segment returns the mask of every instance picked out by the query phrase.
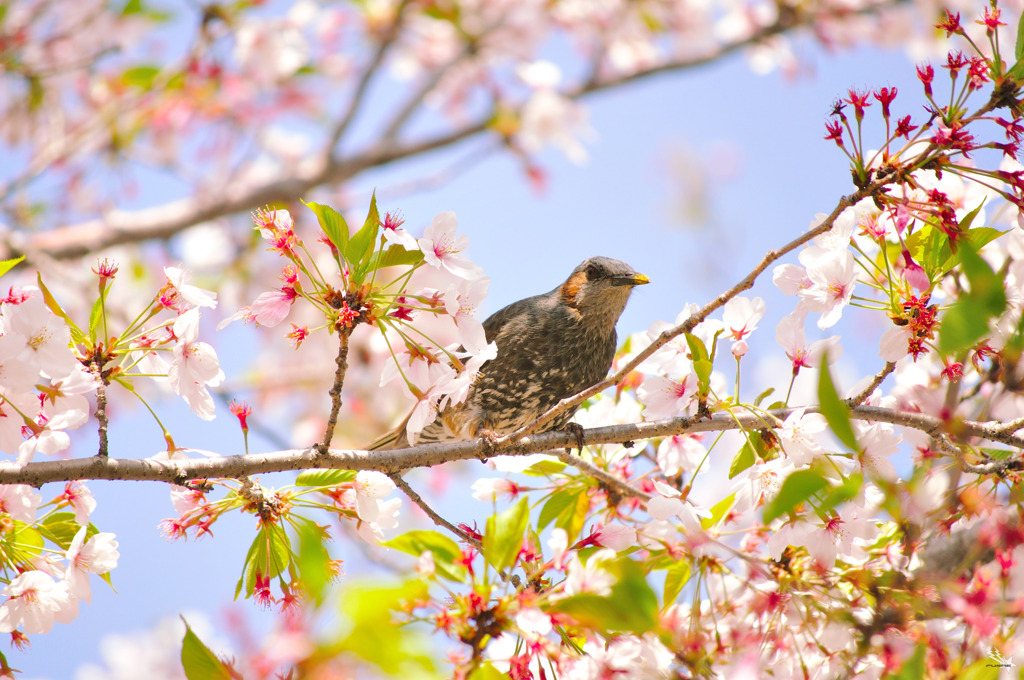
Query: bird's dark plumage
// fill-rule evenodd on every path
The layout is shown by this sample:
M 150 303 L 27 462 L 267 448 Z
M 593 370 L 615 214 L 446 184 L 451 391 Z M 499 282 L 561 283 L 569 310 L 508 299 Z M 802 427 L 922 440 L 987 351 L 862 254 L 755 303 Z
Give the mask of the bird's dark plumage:
M 483 323 L 487 341 L 497 343 L 497 356 L 484 365 L 476 382 L 464 402 L 447 407 L 419 435 L 417 443 L 471 439 L 487 432 L 499 435 L 508 433 L 532 421 L 563 398 L 574 394 L 603 379 L 610 369 L 617 345 L 615 325 L 627 302 L 633 287 L 648 282 L 648 278 L 621 261 L 603 257 L 592 257 L 575 268 L 566 281 L 548 293 L 520 300 L 496 312 Z M 409 446 L 404 423 L 371 445 L 373 449 L 398 448 Z M 564 428 L 575 412 L 570 411 L 544 425 L 542 431 Z

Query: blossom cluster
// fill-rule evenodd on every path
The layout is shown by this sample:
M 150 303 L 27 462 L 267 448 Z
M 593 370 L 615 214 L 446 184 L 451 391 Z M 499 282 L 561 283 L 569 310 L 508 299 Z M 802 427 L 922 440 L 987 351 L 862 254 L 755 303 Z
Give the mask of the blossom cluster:
M 72 442 L 68 431 L 82 426 L 93 414 L 99 419 L 109 391 L 116 387 L 142 399 L 136 384 L 154 379 L 185 399 L 199 418 L 213 419 L 214 405 L 208 389 L 224 380 L 214 349 L 199 339 L 199 310 L 216 306 L 216 295 L 189 283 L 189 273 L 178 267 L 165 267 L 165 283 L 131 324 L 116 330 L 109 325 L 105 304 L 119 267 L 105 259 L 95 268 L 97 298 L 88 325 L 78 326 L 39 279 L 39 287 L 11 288 L 0 304 L 0 450 L 15 457 L 2 465 L 24 467 L 38 456 L 67 457 Z M 77 617 L 79 602 L 92 600 L 89 574 L 106 574 L 118 564 L 117 543 L 112 533 L 97 532 L 89 518 L 97 503 L 83 482 L 69 482 L 61 493 L 43 506 L 41 495 L 25 485 L 0 485 L 0 515 L 5 547 L 0 565 L 5 601 L 0 606 L 0 630 L 11 633 L 16 644 L 27 644 L 27 634 L 47 633 L 55 622 L 68 622 Z M 176 450 L 170 434 L 163 429 L 169 452 Z M 100 455 L 108 455 L 101 437 Z M 40 507 L 50 508 L 40 516 Z
M 296 234 L 293 220 L 288 210 L 261 210 L 254 215 L 257 228 L 272 250 L 289 261 L 279 276 L 285 285 L 259 295 L 253 303 L 232 316 L 268 328 L 282 323 L 298 300 L 308 301 L 323 314 L 324 323 L 312 329 L 292 323 L 288 335 L 296 348 L 314 331 L 322 328 L 348 336 L 357 325 L 366 324 L 381 332 L 393 361 L 386 364 L 378 385 L 382 387 L 399 380 L 415 403 L 406 425 L 409 444 L 446 404 L 463 402 L 482 365 L 496 355 L 496 345 L 488 343 L 481 323 L 474 314 L 487 292 L 489 279 L 465 254 L 468 238 L 457 233 L 456 213 L 446 212 L 437 215 L 418 240 L 402 227 L 405 221 L 394 212 L 379 218 L 374 198 L 364 227 L 351 238 L 342 217 L 327 206 L 312 205 L 325 231 L 320 240 L 339 271 L 335 279 L 322 273 L 324 267 Z

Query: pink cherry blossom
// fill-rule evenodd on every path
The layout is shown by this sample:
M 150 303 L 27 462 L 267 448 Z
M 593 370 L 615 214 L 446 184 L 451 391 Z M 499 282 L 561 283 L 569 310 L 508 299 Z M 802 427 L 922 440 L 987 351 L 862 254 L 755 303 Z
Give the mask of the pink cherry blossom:
M 198 333 L 199 313 L 197 309 L 190 309 L 179 316 L 173 324 L 174 333 L 178 341 L 172 351 L 173 359 L 168 369 L 167 378 L 173 390 L 185 399 L 193 411 L 203 420 L 212 420 L 214 416 L 214 403 L 206 387 L 220 385 L 226 377 L 220 367 L 215 350 L 207 343 L 198 341 Z
M 83 482 L 76 481 L 66 483 L 64 493 L 57 497 L 60 502 L 68 504 L 72 509 L 75 515 L 75 521 L 82 526 L 88 526 L 91 513 L 96 509 L 97 504 L 90 490 Z
M 794 264 L 788 263 L 776 267 L 773 271 L 773 282 L 785 295 L 798 295 L 813 286 L 813 282 L 808 275 L 804 268 Z
M 857 275 L 853 254 L 847 250 L 828 251 L 816 248 L 808 248 L 800 253 L 799 259 L 806 268 L 808 277 L 813 284 L 799 293 L 811 311 L 821 314 L 817 326 L 822 329 L 829 328 L 839 320 L 843 310 L 850 300 L 855 286 Z
M 616 552 L 621 552 L 637 545 L 637 531 L 630 527 L 619 524 L 609 524 L 598 529 L 593 536 L 597 544 L 615 551 Z
M 776 327 L 776 342 L 783 347 L 792 364 L 794 375 L 802 368 L 818 368 L 825 357 L 832 364 L 841 357 L 842 349 L 839 336 L 832 336 L 823 340 L 818 340 L 808 345 L 804 328 L 806 311 L 795 311 L 782 319 Z
M 119 559 L 118 544 L 113 533 L 103 532 L 95 534 L 86 541 L 87 526 L 82 526 L 76 534 L 65 554 L 69 566 L 65 576 L 71 596 L 86 602 L 91 602 L 90 574 L 101 574 L 109 572 L 116 567 Z
M 725 305 L 723 312 L 723 321 L 726 331 L 726 336 L 733 341 L 745 340 L 756 327 L 759 320 L 763 317 L 765 310 L 764 301 L 759 297 L 751 299 L 742 296 L 738 296 L 729 300 Z
M 616 556 L 615 552 L 607 548 L 603 548 L 590 555 L 585 565 L 577 554 L 573 554 L 568 563 L 567 576 L 562 586 L 562 595 L 567 596 L 588 593 L 607 596 L 615 580 L 614 576 L 600 565 L 604 562 L 614 560 Z
M 489 285 L 489 277 L 483 276 L 474 279 L 461 281 L 456 285 L 450 285 L 444 295 L 445 308 L 449 315 L 454 318 L 459 332 L 459 340 L 466 351 L 472 354 L 479 354 L 487 344 L 486 337 L 482 324 L 475 316 L 476 309 L 486 296 Z
M 171 297 L 167 298 L 166 306 L 176 309 L 182 308 L 176 299 L 179 298 L 190 305 L 200 307 L 216 308 L 216 293 L 208 290 L 202 289 L 188 283 L 191 278 L 191 273 L 181 268 L 175 267 L 164 267 L 164 271 L 171 289 Z
M 657 449 L 656 459 L 663 474 L 669 477 L 675 476 L 685 471 L 693 473 L 704 459 L 707 454 L 707 450 L 694 435 L 672 435 L 662 439 Z
M 25 341 L 18 359 L 35 371 L 40 371 L 51 377 L 58 378 L 68 375 L 80 364 L 70 348 L 71 337 L 70 330 L 65 321 L 52 314 L 40 296 L 35 296 L 18 305 L 3 304 L 3 318 L 5 333 L 11 333 Z
M 16 520 L 29 524 L 35 522 L 36 510 L 42 502 L 42 496 L 31 487 L 26 485 L 0 485 L 0 511 L 8 514 Z
M 480 478 L 475 481 L 471 487 L 473 498 L 480 501 L 491 502 L 496 501 L 499 496 L 511 498 L 517 496 L 520 487 L 507 478 Z
M 384 498 L 394 490 L 395 486 L 394 482 L 382 472 L 363 470 L 358 472 L 355 479 L 355 508 L 360 519 L 370 522 L 377 520 L 381 515 L 381 507 L 378 501 Z
M 637 390 L 637 398 L 645 406 L 644 415 L 647 420 L 653 420 L 676 417 L 687 412 L 698 387 L 698 380 L 696 374 L 692 372 L 678 379 L 661 376 L 648 376 Z
M 438 214 L 426 229 L 423 236 L 418 241 L 420 249 L 423 253 L 425 262 L 435 268 L 443 268 L 455 276 L 462 279 L 478 278 L 482 273 L 479 267 L 468 259 L 462 253 L 468 243 L 468 237 L 456 234 L 457 220 L 454 212 L 449 211 Z
M 827 431 L 828 425 L 823 415 L 815 413 L 806 414 L 804 408 L 799 408 L 792 412 L 777 431 L 777 435 L 785 453 L 794 464 L 801 465 L 810 463 L 816 455 L 823 453 L 822 445 L 818 439 L 819 435 Z
M 249 311 L 253 319 L 260 325 L 268 327 L 273 327 L 281 323 L 288 315 L 292 306 L 298 297 L 296 290 L 290 286 L 284 286 L 278 290 L 265 292 L 258 296 L 251 306 Z
M 541 89 L 534 92 L 523 107 L 522 112 L 521 127 L 518 132 L 518 136 L 524 148 L 531 153 L 535 153 L 548 146 L 552 146 L 562 151 L 571 162 L 581 164 L 587 160 L 586 150 L 580 140 L 593 137 L 593 131 L 589 124 L 586 109 L 554 90 L 548 89 Z
M 8 598 L 0 607 L 0 632 L 11 632 L 20 627 L 26 634 L 40 634 L 49 632 L 55 622 L 69 623 L 77 612 L 77 605 L 72 599 L 66 583 L 56 581 L 50 575 L 38 570 L 23 572 L 12 580 L 0 593 Z

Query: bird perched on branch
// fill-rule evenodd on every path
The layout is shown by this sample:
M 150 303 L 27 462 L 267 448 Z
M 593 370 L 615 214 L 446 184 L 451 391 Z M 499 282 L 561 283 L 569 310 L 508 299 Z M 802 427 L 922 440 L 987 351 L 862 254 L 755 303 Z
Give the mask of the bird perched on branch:
M 465 401 L 444 408 L 419 434 L 417 443 L 460 441 L 487 435 L 503 435 L 530 423 L 562 399 L 577 393 L 605 378 L 612 364 L 617 345 L 615 326 L 635 286 L 648 283 L 650 279 L 619 260 L 593 256 L 577 266 L 565 282 L 546 294 L 530 297 L 511 304 L 490 316 L 483 324 L 487 342 L 495 341 L 498 355 L 485 364 Z M 392 449 L 410 446 L 406 431 L 407 417 L 399 426 L 370 445 L 369 449 Z M 545 424 L 539 431 L 563 429 L 575 413 L 572 409 Z

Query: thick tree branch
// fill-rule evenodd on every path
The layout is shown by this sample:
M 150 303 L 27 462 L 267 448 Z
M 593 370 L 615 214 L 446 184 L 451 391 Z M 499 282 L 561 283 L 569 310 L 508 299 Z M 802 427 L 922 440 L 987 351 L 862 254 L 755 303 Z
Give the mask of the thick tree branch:
M 371 451 L 333 449 L 323 454 L 313 448 L 211 458 L 166 460 L 103 458 L 97 457 L 35 462 L 24 465 L 8 464 L 0 466 L 0 484 L 26 484 L 37 486 L 50 482 L 92 479 L 150 481 L 184 484 L 190 480 L 227 477 L 236 478 L 256 474 L 317 468 L 381 471 L 386 474 L 399 473 L 408 469 L 434 466 L 457 460 L 477 460 L 493 450 L 493 455 L 521 455 L 550 451 L 576 445 L 576 436 L 571 433 L 553 431 L 495 443 L 482 440 L 425 444 L 404 449 Z M 619 443 L 690 433 L 764 428 L 765 412 L 754 413 L 716 414 L 704 418 L 688 417 L 584 429 L 586 441 L 593 445 Z M 852 418 L 869 422 L 884 422 L 933 434 L 953 431 L 961 438 L 977 438 L 1005 444 L 1018 449 L 1024 449 L 1024 436 L 1003 432 L 999 422 L 947 421 L 928 415 L 862 405 L 851 410 Z M 780 422 L 797 409 L 785 408 L 766 412 Z

